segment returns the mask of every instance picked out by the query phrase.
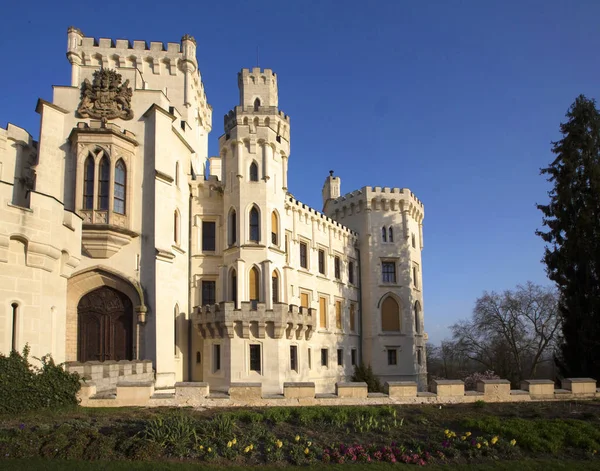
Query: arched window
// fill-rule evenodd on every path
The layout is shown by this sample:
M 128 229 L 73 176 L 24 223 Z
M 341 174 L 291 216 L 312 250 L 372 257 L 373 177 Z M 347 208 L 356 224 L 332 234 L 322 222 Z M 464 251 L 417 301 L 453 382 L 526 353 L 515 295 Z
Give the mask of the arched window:
M 83 200 L 83 209 L 93 209 L 94 187 L 94 176 L 95 170 L 94 165 L 94 160 L 91 155 L 87 157 L 84 166 L 84 177 Z
M 106 156 L 101 159 L 99 170 L 98 193 L 98 210 L 108 210 L 109 204 L 109 192 L 110 170 L 110 164 L 109 160 Z
M 415 308 L 415 333 L 419 334 L 421 331 L 421 307 L 419 301 L 417 301 L 416 300 L 414 310 Z
M 277 245 L 278 245 L 278 218 L 277 214 L 274 210 L 272 213 L 271 222 L 271 232 L 272 244 Z
M 277 271 L 273 271 L 272 276 L 272 297 L 273 303 L 278 303 L 279 301 L 279 282 L 278 275 Z
M 387 297 L 383 302 L 381 306 L 381 315 L 382 331 L 395 331 L 399 332 L 401 327 L 400 320 L 400 309 L 398 304 L 396 300 L 392 297 Z
M 180 172 L 179 166 L 179 162 L 177 161 L 175 165 L 175 185 L 178 186 L 179 186 L 179 170 Z
M 259 300 L 259 272 L 256 267 L 252 267 L 249 274 L 249 299 L 251 303 L 251 308 L 256 311 L 257 308 L 257 304 Z
M 125 214 L 126 204 L 126 168 L 124 163 L 121 158 L 117 163 L 115 167 L 114 197 L 113 205 L 114 207 L 114 212 L 120 214 Z
M 231 295 L 231 300 L 235 303 L 237 303 L 237 276 L 236 271 L 234 268 L 231 272 L 230 278 L 231 290 L 230 289 Z
M 175 357 L 179 357 L 178 341 L 179 343 L 178 326 L 178 320 L 179 310 L 178 305 L 175 305 L 174 310 L 174 353 Z
M 257 162 L 252 162 L 252 164 L 250 166 L 249 177 L 251 182 L 252 181 L 257 182 L 258 180 L 258 165 L 255 163 Z
M 382 240 L 383 242 L 387 242 L 387 231 L 385 226 L 383 226 L 382 229 Z
M 237 240 L 237 218 L 235 209 L 231 209 L 228 220 L 228 229 L 229 245 L 235 244 Z
M 181 243 L 180 242 L 180 218 L 178 210 L 175 210 L 174 213 L 173 226 L 174 242 L 177 244 Z
M 12 311 L 12 334 L 11 351 L 17 351 L 18 347 L 18 337 L 19 307 L 18 303 L 11 303 Z
M 389 232 L 389 236 L 388 238 L 389 242 L 393 242 L 394 240 L 393 233 L 393 229 L 390 225 L 389 229 L 388 234 Z
M 250 233 L 250 240 L 252 241 L 259 242 L 260 238 L 260 228 L 259 223 L 260 219 L 259 216 L 259 212 L 257 208 L 253 207 L 250 211 L 249 225 Z
M 259 109 L 261 105 L 260 99 L 258 98 L 256 98 L 254 102 L 254 111 L 259 111 Z

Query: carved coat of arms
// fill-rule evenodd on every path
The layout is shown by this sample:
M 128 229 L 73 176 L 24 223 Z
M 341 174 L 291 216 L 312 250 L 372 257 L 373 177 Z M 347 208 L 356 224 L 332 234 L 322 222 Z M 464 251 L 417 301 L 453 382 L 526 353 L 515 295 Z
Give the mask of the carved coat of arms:
M 125 120 L 129 120 L 133 118 L 133 112 L 131 108 L 132 89 L 128 86 L 130 80 L 126 80 L 121 86 L 121 75 L 114 70 L 102 69 L 94 72 L 92 83 L 87 79 L 83 82 L 81 92 L 81 102 L 77 110 L 79 117 L 97 119 L 114 119 L 119 118 Z

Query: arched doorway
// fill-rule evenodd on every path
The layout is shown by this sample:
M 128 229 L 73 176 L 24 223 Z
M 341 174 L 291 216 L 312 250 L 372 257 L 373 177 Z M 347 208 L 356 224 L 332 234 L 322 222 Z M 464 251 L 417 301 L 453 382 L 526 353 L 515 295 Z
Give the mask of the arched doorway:
M 86 294 L 79 302 L 77 307 L 78 323 L 78 336 L 77 359 L 80 362 L 92 361 L 133 360 L 133 309 L 131 300 L 124 294 L 106 285 Z

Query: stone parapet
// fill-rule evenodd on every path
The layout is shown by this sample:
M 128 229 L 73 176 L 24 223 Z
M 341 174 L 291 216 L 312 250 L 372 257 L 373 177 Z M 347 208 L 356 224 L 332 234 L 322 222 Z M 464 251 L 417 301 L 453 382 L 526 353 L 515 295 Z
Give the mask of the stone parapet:
M 525 380 L 521 382 L 521 390 L 528 391 L 531 396 L 549 396 L 554 395 L 554 382 L 550 380 L 535 379 Z
M 432 392 L 438 395 L 438 397 L 447 396 L 465 396 L 464 382 L 460 380 L 432 380 Z
M 243 383 L 231 383 L 228 391 L 230 396 L 231 400 L 240 401 L 254 401 L 262 399 L 262 387 L 261 383 Z
M 408 381 L 401 381 L 397 382 L 386 382 L 384 387 L 385 391 L 389 396 L 391 398 L 417 397 L 418 386 L 416 382 Z
M 209 394 L 209 384 L 205 382 L 179 382 L 175 384 L 175 401 L 179 404 L 188 406 L 201 405 L 205 399 Z
M 315 399 L 315 383 L 311 382 L 285 382 L 283 386 L 283 390 L 284 398 L 289 399 Z
M 154 381 L 149 381 L 147 382 L 119 382 L 116 386 L 117 391 L 116 398 L 121 406 L 143 406 L 147 405 L 154 391 Z
M 118 382 L 136 383 L 150 381 L 154 381 L 154 374 L 151 360 L 138 360 L 130 361 L 125 360 L 121 361 L 110 361 L 102 362 L 94 361 L 81 363 L 79 362 L 70 362 L 65 365 L 68 372 L 77 372 L 83 378 L 94 383 L 96 387 L 97 392 L 102 392 L 112 390 L 116 388 Z
M 511 388 L 510 381 L 501 379 L 496 380 L 488 379 L 477 380 L 477 392 L 483 393 L 485 399 L 493 398 L 502 399 L 506 399 L 510 396 Z
M 561 381 L 562 388 L 566 390 L 570 391 L 574 394 L 596 394 L 596 380 L 589 378 L 566 378 Z
M 368 398 L 368 390 L 367 383 L 363 382 L 337 382 L 336 385 L 336 394 L 338 398 Z

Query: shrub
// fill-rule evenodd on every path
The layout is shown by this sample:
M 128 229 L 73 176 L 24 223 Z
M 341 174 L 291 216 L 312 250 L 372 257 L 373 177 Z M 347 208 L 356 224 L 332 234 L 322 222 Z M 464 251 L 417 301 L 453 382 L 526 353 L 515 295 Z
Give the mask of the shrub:
M 362 364 L 355 366 L 355 371 L 352 377 L 352 382 L 364 382 L 367 384 L 369 392 L 383 392 L 383 388 L 380 381 L 374 373 L 372 369 L 371 365 L 366 366 Z
M 21 354 L 13 350 L 8 356 L 0 355 L 0 413 L 16 413 L 44 408 L 56 408 L 75 405 L 79 402 L 76 396 L 80 387 L 79 374 L 66 372 L 61 365 L 56 365 L 49 354 L 39 359 L 42 367 L 35 367 L 30 364 L 28 358 L 30 349 L 27 344 Z

